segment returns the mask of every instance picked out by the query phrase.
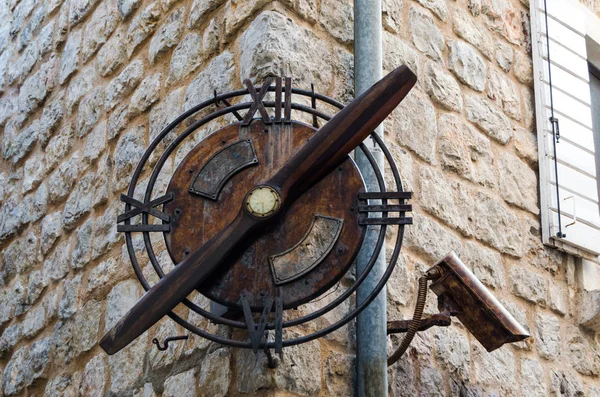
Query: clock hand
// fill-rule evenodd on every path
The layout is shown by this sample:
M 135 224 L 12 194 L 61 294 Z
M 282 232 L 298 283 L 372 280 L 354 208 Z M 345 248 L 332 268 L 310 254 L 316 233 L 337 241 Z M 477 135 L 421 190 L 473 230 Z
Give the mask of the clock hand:
M 406 66 L 401 66 L 389 74 L 344 108 L 322 127 L 313 136 L 266 184 L 275 187 L 280 193 L 283 206 L 288 206 L 305 191 L 332 171 L 345 160 L 349 152 L 358 146 L 394 109 L 408 93 L 416 81 L 416 77 Z M 251 232 L 257 231 L 274 215 L 282 213 L 281 208 L 270 217 L 261 219 L 250 216 L 243 205 L 233 222 L 227 226 L 214 237 L 187 257 L 148 291 L 134 306 L 100 341 L 100 346 L 109 354 L 116 353 L 148 329 L 170 311 L 214 272 L 229 253 L 248 237 Z

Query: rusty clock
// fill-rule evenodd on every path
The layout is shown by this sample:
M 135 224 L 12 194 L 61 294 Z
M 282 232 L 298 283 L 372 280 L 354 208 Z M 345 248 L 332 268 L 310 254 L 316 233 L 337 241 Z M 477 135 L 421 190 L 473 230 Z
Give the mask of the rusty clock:
M 402 65 L 346 106 L 314 91 L 292 87 L 292 78 L 268 78 L 257 88 L 247 79 L 245 89 L 219 94 L 181 114 L 158 135 L 146 150 L 132 176 L 127 193 L 120 196 L 126 208 L 118 218 L 118 230 L 124 233 L 128 253 L 136 275 L 146 292 L 139 301 L 101 340 L 100 345 L 109 354 L 115 354 L 166 315 L 192 333 L 218 343 L 241 348 L 282 350 L 286 346 L 296 345 L 325 335 L 347 324 L 375 298 L 393 271 L 401 246 L 404 226 L 412 221 L 404 214 L 412 209 L 406 202 L 412 193 L 403 191 L 397 166 L 381 138 L 373 131 L 410 91 L 417 77 Z M 305 327 L 302 333 L 284 332 L 285 328 L 302 327 L 338 307 L 352 296 L 370 272 L 385 241 L 386 227 L 399 228 L 387 270 L 367 300 L 345 312 L 338 320 L 321 327 Z M 368 225 L 378 226 L 377 242 L 365 272 L 353 275 L 351 284 L 325 305 L 302 315 L 293 315 L 298 308 L 319 299 L 353 271 L 352 264 L 362 246 Z M 181 304 L 211 322 L 249 331 L 225 337 L 188 321 L 175 307 Z M 367 191 L 362 176 L 350 154 L 356 147 L 367 158 L 378 181 L 377 191 Z M 392 175 L 392 183 L 387 186 L 370 150 L 361 142 L 370 136 L 382 150 Z M 140 250 L 134 246 L 134 234 L 141 234 L 146 255 L 159 280 L 153 286 L 139 261 Z M 167 162 L 186 146 L 191 148 L 169 175 L 170 179 L 163 189 L 157 188 L 157 181 Z M 194 292 L 228 309 L 226 314 L 217 314 L 188 298 Z M 194 133 L 219 120 L 226 124 L 199 141 L 190 140 Z M 173 265 L 169 272 L 157 257 L 157 245 L 165 248 Z M 332 118 L 325 109 L 339 109 Z

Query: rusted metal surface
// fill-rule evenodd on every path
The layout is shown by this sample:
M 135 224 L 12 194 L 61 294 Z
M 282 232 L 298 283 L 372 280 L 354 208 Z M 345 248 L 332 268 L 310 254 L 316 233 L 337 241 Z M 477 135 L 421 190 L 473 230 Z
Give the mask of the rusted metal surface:
M 447 326 L 451 325 L 451 318 L 449 314 L 438 313 L 423 319 L 421 319 L 418 331 L 424 331 L 434 326 Z M 388 321 L 387 326 L 387 334 L 403 333 L 408 331 L 411 320 L 398 320 L 396 321 Z
M 247 79 L 244 82 L 252 98 L 253 102 L 251 107 L 248 111 L 243 120 L 242 125 L 247 126 L 251 123 L 253 117 L 257 110 L 258 110 L 262 118 L 262 121 L 266 124 L 270 124 L 271 120 L 269 115 L 263 103 L 263 100 L 273 80 L 272 76 L 265 79 L 265 80 L 260 90 L 257 93 L 256 89 L 252 83 L 251 80 Z
M 315 215 L 309 229 L 298 243 L 286 251 L 270 256 L 269 259 L 276 284 L 284 284 L 300 277 L 307 273 L 322 262 L 333 248 L 337 241 L 341 232 L 344 221 L 345 220 L 321 215 Z
M 430 285 L 430 289 L 438 295 L 450 300 L 458 311 L 456 316 L 488 351 L 492 351 L 507 343 L 520 341 L 530 336 L 527 332 L 462 262 L 455 253 L 451 252 L 443 259 L 434 265 L 442 275 Z
M 258 159 L 250 139 L 245 139 L 233 143 L 224 147 L 214 154 L 199 170 L 193 180 L 188 191 L 213 200 L 216 200 L 224 184 L 235 174 L 246 168 L 258 164 Z M 190 168 L 189 173 L 193 172 L 195 168 Z
M 263 174 L 261 183 L 275 187 L 281 194 L 283 204 L 280 211 L 267 219 L 252 218 L 243 207 L 229 207 L 230 212 L 237 212 L 232 221 L 226 225 L 202 246 L 190 253 L 144 295 L 115 326 L 100 340 L 100 346 L 111 355 L 120 350 L 152 326 L 181 302 L 196 288 L 211 285 L 211 279 L 215 279 L 218 289 L 218 282 L 229 269 L 231 255 L 242 252 L 259 237 L 269 232 L 272 227 L 280 225 L 286 210 L 290 211 L 329 176 L 341 173 L 351 151 L 359 145 L 397 106 L 414 86 L 417 77 L 406 67 L 401 65 L 344 108 L 307 141 L 286 161 L 278 164 L 273 170 L 274 174 L 269 178 Z M 257 307 L 263 303 L 265 295 L 257 295 Z M 197 236 L 203 235 L 196 233 L 188 235 L 188 241 Z M 317 273 L 316 269 L 306 275 L 305 279 Z M 175 191 L 175 201 L 180 196 Z M 290 286 L 293 282 L 281 287 Z
M 295 307 L 319 295 L 337 282 L 348 269 L 361 246 L 364 228 L 358 225 L 358 212 L 354 210 L 357 192 L 364 191 L 361 176 L 351 160 L 347 157 L 343 164 L 298 199 L 276 223 L 265 233 L 240 252 L 232 253 L 227 266 L 204 283 L 198 290 L 211 299 L 230 307 L 241 309 L 241 297 L 246 296 L 253 311 L 262 311 L 264 297 L 282 297 L 285 308 Z M 174 173 L 167 191 L 174 194 L 175 198 L 163 208 L 171 214 L 180 209 L 171 221 L 171 232 L 165 235 L 168 251 L 176 264 L 190 253 L 212 238 L 236 217 L 247 193 L 255 186 L 271 176 L 314 135 L 314 129 L 310 126 L 294 122 L 290 125 L 274 124 L 267 126 L 260 120 L 254 120 L 249 127 L 243 127 L 239 124 L 230 125 L 208 137 L 189 153 Z M 307 270 L 303 279 L 289 280 L 283 285 L 277 283 L 274 277 L 269 258 L 288 250 L 304 239 L 313 222 L 314 214 L 345 220 L 335 243 L 321 261 Z M 190 179 L 189 169 L 197 169 L 221 147 L 229 143 L 248 139 L 252 140 L 259 164 L 236 174 L 226 182 L 217 201 L 209 200 L 187 193 Z

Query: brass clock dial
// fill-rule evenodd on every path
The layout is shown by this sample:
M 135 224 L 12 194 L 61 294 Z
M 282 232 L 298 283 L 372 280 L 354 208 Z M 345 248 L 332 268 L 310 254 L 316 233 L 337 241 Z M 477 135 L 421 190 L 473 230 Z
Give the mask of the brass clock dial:
M 245 203 L 245 207 L 250 214 L 256 217 L 262 218 L 267 217 L 275 213 L 280 208 L 281 200 L 279 195 L 276 190 L 269 186 L 258 186 L 251 190 L 246 197 Z

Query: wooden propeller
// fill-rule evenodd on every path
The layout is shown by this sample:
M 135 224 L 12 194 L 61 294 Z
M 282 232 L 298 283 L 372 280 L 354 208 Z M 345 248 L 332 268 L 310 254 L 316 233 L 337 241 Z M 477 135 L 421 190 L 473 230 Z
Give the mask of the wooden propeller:
M 405 66 L 401 66 L 390 73 L 345 107 L 315 133 L 313 137 L 271 178 L 262 185 L 272 186 L 280 195 L 282 205 L 274 214 L 266 218 L 256 218 L 249 214 L 245 206 L 242 206 L 233 222 L 227 226 L 214 237 L 183 260 L 170 272 L 149 290 L 133 307 L 100 341 L 100 346 L 109 354 L 114 354 L 130 343 L 168 313 L 211 275 L 223 262 L 227 255 L 252 235 L 256 235 L 274 217 L 279 215 L 291 204 L 308 189 L 339 166 L 346 158 L 348 154 L 363 142 L 380 123 L 390 114 L 409 92 L 416 82 L 416 76 Z

